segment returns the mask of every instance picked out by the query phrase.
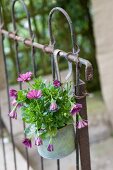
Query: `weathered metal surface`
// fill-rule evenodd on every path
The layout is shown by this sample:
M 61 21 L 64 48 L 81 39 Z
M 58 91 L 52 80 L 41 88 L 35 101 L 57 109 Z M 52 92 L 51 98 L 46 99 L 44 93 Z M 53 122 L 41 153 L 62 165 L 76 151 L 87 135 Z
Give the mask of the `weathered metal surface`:
M 52 54 L 53 54 L 54 51 L 52 46 L 50 45 L 43 45 L 36 42 L 32 42 L 32 40 L 31 39 L 27 39 L 20 36 L 19 36 L 13 32 L 9 32 L 5 30 L 2 28 L 0 28 L 0 33 L 9 38 L 13 39 L 15 41 L 21 42 L 26 45 L 30 47 L 32 47 L 40 49 L 47 53 Z M 81 58 L 79 58 L 80 64 L 85 66 L 85 75 L 86 81 L 88 81 L 92 80 L 93 76 L 93 69 L 92 65 L 88 60 Z M 77 63 L 77 58 L 75 54 L 68 53 L 63 51 L 64 50 L 60 50 L 59 55 L 60 57 L 64 57 L 71 62 Z
M 80 152 L 81 166 L 82 170 L 91 170 L 90 155 L 89 140 L 89 136 L 88 127 L 86 127 L 84 128 L 76 131 L 78 131 L 78 140 Z M 78 93 L 76 94 L 80 95 L 78 96 L 82 98 L 78 99 L 77 98 L 77 103 L 81 103 L 83 107 L 81 111 L 80 112 L 81 117 L 86 120 L 88 119 L 87 114 L 86 98 L 86 87 L 84 82 L 80 82 L 78 87 L 75 87 L 75 93 L 77 89 Z M 79 87 L 79 91 L 78 89 Z

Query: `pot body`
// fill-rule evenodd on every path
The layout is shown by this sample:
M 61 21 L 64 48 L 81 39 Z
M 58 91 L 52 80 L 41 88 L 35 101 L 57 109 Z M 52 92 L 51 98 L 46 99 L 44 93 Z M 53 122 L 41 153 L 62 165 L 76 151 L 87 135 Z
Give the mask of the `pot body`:
M 71 124 L 66 126 L 61 129 L 59 129 L 57 135 L 54 137 L 53 138 L 52 142 L 53 140 L 54 151 L 50 152 L 47 149 L 47 148 L 49 144 L 49 140 L 50 140 L 49 138 L 44 140 L 43 141 L 43 145 L 38 146 L 38 151 L 41 156 L 48 159 L 60 159 L 72 153 L 75 149 L 75 134 L 73 125 Z

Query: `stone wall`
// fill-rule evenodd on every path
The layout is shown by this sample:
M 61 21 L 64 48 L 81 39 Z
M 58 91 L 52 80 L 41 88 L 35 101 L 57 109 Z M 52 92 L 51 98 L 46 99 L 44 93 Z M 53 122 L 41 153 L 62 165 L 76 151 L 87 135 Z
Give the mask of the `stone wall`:
M 94 31 L 96 39 L 97 53 L 97 58 L 99 69 L 101 84 L 103 97 L 106 105 L 108 109 L 110 117 L 110 120 L 112 124 L 112 128 L 113 126 L 113 86 L 113 0 L 92 0 L 92 10 L 94 25 Z

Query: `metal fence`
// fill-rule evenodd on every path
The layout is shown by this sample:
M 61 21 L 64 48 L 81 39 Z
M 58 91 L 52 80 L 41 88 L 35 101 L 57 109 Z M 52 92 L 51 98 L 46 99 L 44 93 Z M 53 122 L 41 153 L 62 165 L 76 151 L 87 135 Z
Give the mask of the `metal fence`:
M 93 76 L 92 70 L 92 66 L 90 62 L 82 58 L 78 58 L 79 50 L 79 49 L 77 45 L 76 46 L 75 34 L 73 29 L 72 22 L 69 16 L 66 12 L 66 11 L 61 8 L 57 7 L 52 9 L 48 17 L 48 26 L 50 38 L 50 43 L 47 45 L 40 44 L 36 42 L 34 42 L 34 34 L 31 28 L 30 14 L 23 0 L 13 0 L 11 5 L 12 17 L 12 22 L 13 28 L 12 32 L 8 32 L 10 31 L 4 29 L 2 11 L 2 7 L 0 7 L 0 30 L 1 38 L 2 54 L 0 57 L 3 57 L 4 61 L 6 84 L 8 103 L 8 110 L 10 113 L 11 107 L 10 105 L 9 92 L 8 73 L 6 61 L 6 56 L 4 50 L 4 40 L 7 36 L 8 39 L 12 39 L 14 42 L 15 53 L 16 61 L 16 65 L 18 74 L 21 73 L 20 63 L 18 54 L 19 52 L 18 47 L 19 43 L 23 43 L 23 46 L 27 46 L 30 47 L 31 51 L 31 55 L 32 67 L 34 75 L 36 76 L 36 72 L 35 53 L 35 49 L 41 49 L 43 52 L 48 53 L 48 58 L 50 55 L 51 59 L 51 62 L 53 79 L 55 79 L 55 71 L 54 60 L 56 59 L 52 56 L 58 54 L 60 58 L 61 57 L 65 58 L 67 61 L 69 65 L 69 72 L 68 76 L 69 76 L 72 70 L 72 63 L 75 63 L 76 76 L 75 93 L 76 100 L 83 105 L 83 109 L 82 109 L 80 114 L 85 113 L 83 114 L 85 119 L 87 118 L 86 100 L 86 96 L 87 94 L 85 88 L 85 82 L 80 79 L 80 67 L 85 66 L 85 80 L 91 80 Z M 63 50 L 55 49 L 55 39 L 52 32 L 52 17 L 55 12 L 61 12 L 66 18 L 69 25 L 71 35 L 72 43 L 72 52 L 67 53 Z M 81 162 L 81 166 L 82 170 L 91 170 L 90 161 L 89 141 L 88 128 L 89 127 L 85 127 L 84 129 L 79 130 L 75 129 L 76 136 L 76 140 L 75 146 L 76 144 L 76 158 L 75 162 L 76 166 L 76 170 L 79 170 L 80 166 L 79 168 L 80 163 L 79 158 L 80 156 Z M 15 5 L 18 1 L 20 2 L 26 14 L 27 19 L 29 28 L 28 30 L 29 32 L 29 37 L 27 38 L 22 37 L 17 34 L 17 26 L 15 14 Z M 14 165 L 15 169 L 16 170 L 18 169 L 17 162 L 14 138 L 12 121 L 9 117 L 10 126 L 10 129 L 9 134 L 11 135 L 11 139 L 13 150 Z M 1 125 L 1 133 L 2 141 L 3 153 L 4 165 L 4 169 L 7 170 L 6 152 L 5 150 L 4 135 L 3 126 Z M 29 170 L 29 165 L 30 167 L 29 160 L 29 154 L 27 148 L 26 150 L 26 170 Z M 57 170 L 60 170 L 60 160 L 56 160 L 57 166 Z M 43 162 L 43 158 L 41 158 L 41 170 L 44 170 Z M 0 120 L 1 124 L 2 124 L 2 113 L 0 108 Z M 19 88 L 22 89 L 22 85 L 23 84 L 19 83 Z M 24 129 L 25 128 L 25 124 L 23 124 Z

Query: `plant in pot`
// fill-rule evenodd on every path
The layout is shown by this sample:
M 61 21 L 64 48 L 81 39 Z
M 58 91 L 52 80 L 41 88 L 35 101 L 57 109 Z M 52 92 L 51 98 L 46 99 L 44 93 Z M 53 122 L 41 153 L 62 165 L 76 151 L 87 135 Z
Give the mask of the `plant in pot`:
M 34 137 L 35 144 L 38 148 L 38 152 L 42 157 L 50 159 L 58 159 L 67 156 L 75 150 L 75 139 L 74 128 L 73 123 L 79 129 L 87 126 L 87 121 L 82 119 L 79 113 L 82 108 L 82 104 L 75 104 L 75 100 L 72 93 L 72 83 L 68 82 L 64 84 L 57 80 L 48 83 L 41 78 L 34 78 L 32 82 L 29 81 L 32 79 L 32 72 L 27 72 L 27 73 L 19 75 L 17 81 L 25 83 L 26 82 L 29 86 L 25 89 L 20 90 L 10 89 L 9 94 L 12 99 L 12 104 L 14 107 L 12 111 L 8 114 L 12 118 L 17 119 L 17 108 L 21 108 L 21 113 L 22 119 L 27 125 L 25 129 L 26 138 L 23 140 L 23 144 L 27 147 L 32 148 L 32 143 L 31 141 Z M 75 124 L 76 115 L 78 115 L 78 121 L 76 125 Z

